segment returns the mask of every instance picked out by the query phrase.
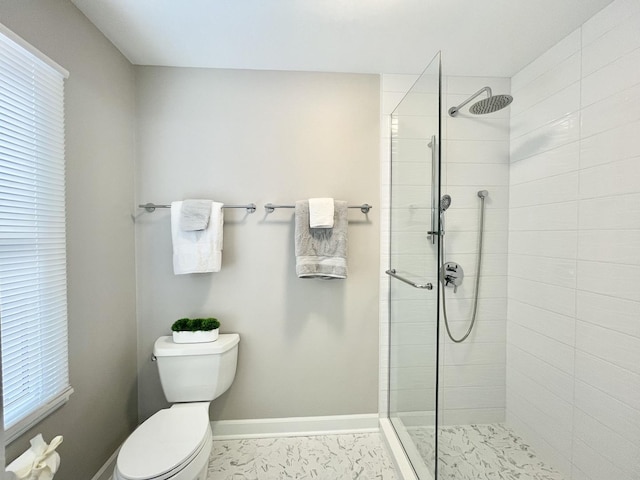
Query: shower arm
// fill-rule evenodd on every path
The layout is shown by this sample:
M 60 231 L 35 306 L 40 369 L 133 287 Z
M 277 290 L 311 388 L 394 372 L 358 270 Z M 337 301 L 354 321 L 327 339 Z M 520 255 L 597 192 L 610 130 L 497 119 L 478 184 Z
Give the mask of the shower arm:
M 492 92 L 489 86 L 484 87 L 475 93 L 465 101 L 459 105 L 449 108 L 448 112 L 450 116 L 455 117 L 461 108 L 469 103 L 474 99 L 484 92 L 487 92 L 488 98 L 492 97 Z

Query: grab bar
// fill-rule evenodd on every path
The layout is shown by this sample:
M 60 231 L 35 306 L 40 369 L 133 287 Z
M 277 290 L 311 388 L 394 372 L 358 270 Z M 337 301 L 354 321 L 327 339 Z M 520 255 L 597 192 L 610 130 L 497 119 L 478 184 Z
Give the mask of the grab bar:
M 419 284 L 409 280 L 397 274 L 395 269 L 389 269 L 391 270 L 386 270 L 386 274 L 399 280 L 414 287 L 414 288 L 432 290 L 434 286 L 430 283 L 424 284 Z
M 439 184 L 439 168 L 437 150 L 436 136 L 432 135 L 431 140 L 428 146 L 431 150 L 431 168 L 432 166 L 431 176 L 431 230 L 427 232 L 427 236 L 435 246 L 437 237 L 439 234 L 439 189 L 435 187 Z

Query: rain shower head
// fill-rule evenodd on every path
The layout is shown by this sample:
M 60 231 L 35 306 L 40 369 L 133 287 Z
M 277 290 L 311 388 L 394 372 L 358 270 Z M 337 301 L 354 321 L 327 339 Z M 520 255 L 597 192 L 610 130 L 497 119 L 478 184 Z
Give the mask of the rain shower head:
M 508 106 L 513 101 L 513 97 L 505 94 L 497 95 L 492 95 L 492 90 L 488 86 L 481 89 L 464 102 L 457 106 L 450 108 L 448 112 L 450 116 L 455 117 L 460 109 L 482 93 L 486 92 L 488 96 L 487 98 L 479 101 L 472 105 L 469 110 L 473 114 L 485 114 L 492 113 Z
M 451 203 L 451 196 L 446 194 L 442 196 L 440 204 L 440 213 L 443 213 L 450 207 Z
M 513 97 L 505 94 L 491 96 L 485 99 L 479 101 L 473 105 L 469 109 L 472 114 L 485 114 L 492 113 L 506 107 L 513 101 Z

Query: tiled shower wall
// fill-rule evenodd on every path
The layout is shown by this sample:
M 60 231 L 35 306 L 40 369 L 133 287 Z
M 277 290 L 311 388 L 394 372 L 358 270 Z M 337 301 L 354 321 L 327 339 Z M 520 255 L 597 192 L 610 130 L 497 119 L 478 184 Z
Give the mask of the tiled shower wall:
M 446 334 L 441 314 L 441 367 L 439 380 L 441 397 L 440 424 L 490 423 L 504 421 L 505 413 L 505 348 L 507 301 L 508 188 L 509 180 L 509 108 L 483 116 L 469 114 L 469 105 L 462 108 L 455 118 L 448 115 L 448 109 L 463 102 L 483 87 L 489 86 L 494 94 L 509 94 L 511 82 L 506 78 L 445 76 L 443 80 L 443 106 L 442 193 L 451 195 L 451 205 L 445 214 L 445 261 L 455 261 L 461 265 L 465 275 L 463 283 L 454 294 L 452 287 L 446 289 L 446 305 L 450 327 L 454 336 L 459 338 L 467 331 L 472 315 L 474 287 L 477 259 L 480 200 L 476 192 L 486 189 L 489 193 L 485 203 L 484 241 L 476 322 L 471 334 L 463 343 L 453 343 Z M 484 93 L 474 101 L 487 97 Z
M 640 0 L 617 0 L 513 77 L 512 87 L 515 100 L 511 108 L 511 148 L 509 240 L 509 301 L 507 347 L 507 421 L 544 457 L 571 480 L 637 479 L 640 474 L 640 287 Z
M 451 289 L 447 290 L 447 306 L 453 332 L 458 336 L 465 330 L 471 316 L 473 289 L 476 261 L 479 202 L 477 191 L 484 188 L 490 192 L 486 203 L 485 242 L 477 323 L 469 340 L 459 346 L 441 336 L 442 360 L 440 381 L 443 405 L 441 421 L 445 423 L 484 423 L 504 420 L 505 394 L 505 350 L 507 295 L 507 254 L 509 119 L 508 110 L 484 116 L 473 116 L 464 111 L 455 118 L 445 117 L 448 107 L 459 103 L 484 86 L 490 85 L 495 93 L 509 93 L 509 80 L 502 78 L 464 77 L 443 77 L 442 192 L 452 195 L 453 203 L 447 214 L 446 259 L 456 261 L 464 267 L 466 279 L 455 295 Z M 385 413 L 387 408 L 388 360 L 388 277 L 383 273 L 389 264 L 389 180 L 390 162 L 389 115 L 418 76 L 384 75 L 382 80 L 381 177 L 383 208 L 381 213 L 382 239 L 380 327 L 380 412 Z M 408 356 L 412 348 L 419 353 L 420 322 L 425 323 L 424 316 L 409 308 L 393 331 L 397 342 L 406 340 L 408 344 L 403 352 L 401 368 L 394 371 L 393 389 L 403 390 L 399 407 L 404 411 L 416 412 L 433 410 L 433 391 L 419 375 L 412 375 L 412 365 L 421 361 L 412 362 Z M 431 305 L 435 299 L 435 290 L 422 295 L 430 295 Z M 431 272 L 431 278 L 424 279 L 435 283 L 436 272 Z M 432 348 L 433 342 L 426 339 L 425 348 Z M 429 204 L 431 199 L 426 197 L 422 203 Z

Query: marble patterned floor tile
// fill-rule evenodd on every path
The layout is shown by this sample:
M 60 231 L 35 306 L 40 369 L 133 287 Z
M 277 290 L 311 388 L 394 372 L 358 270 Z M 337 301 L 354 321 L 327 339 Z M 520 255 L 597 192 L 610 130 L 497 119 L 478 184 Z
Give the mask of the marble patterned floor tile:
M 317 479 L 322 480 L 354 479 L 367 480 L 397 480 L 394 470 L 379 433 L 326 435 L 302 437 L 252 439 L 238 440 L 214 440 L 209 463 L 207 480 L 241 480 Z
M 439 460 L 438 467 L 440 480 L 564 480 L 563 475 L 544 463 L 524 440 L 503 424 L 488 424 L 486 425 L 466 425 L 442 427 L 439 432 Z M 433 459 L 433 428 L 412 427 L 408 430 L 418 450 L 428 466 L 432 469 Z

